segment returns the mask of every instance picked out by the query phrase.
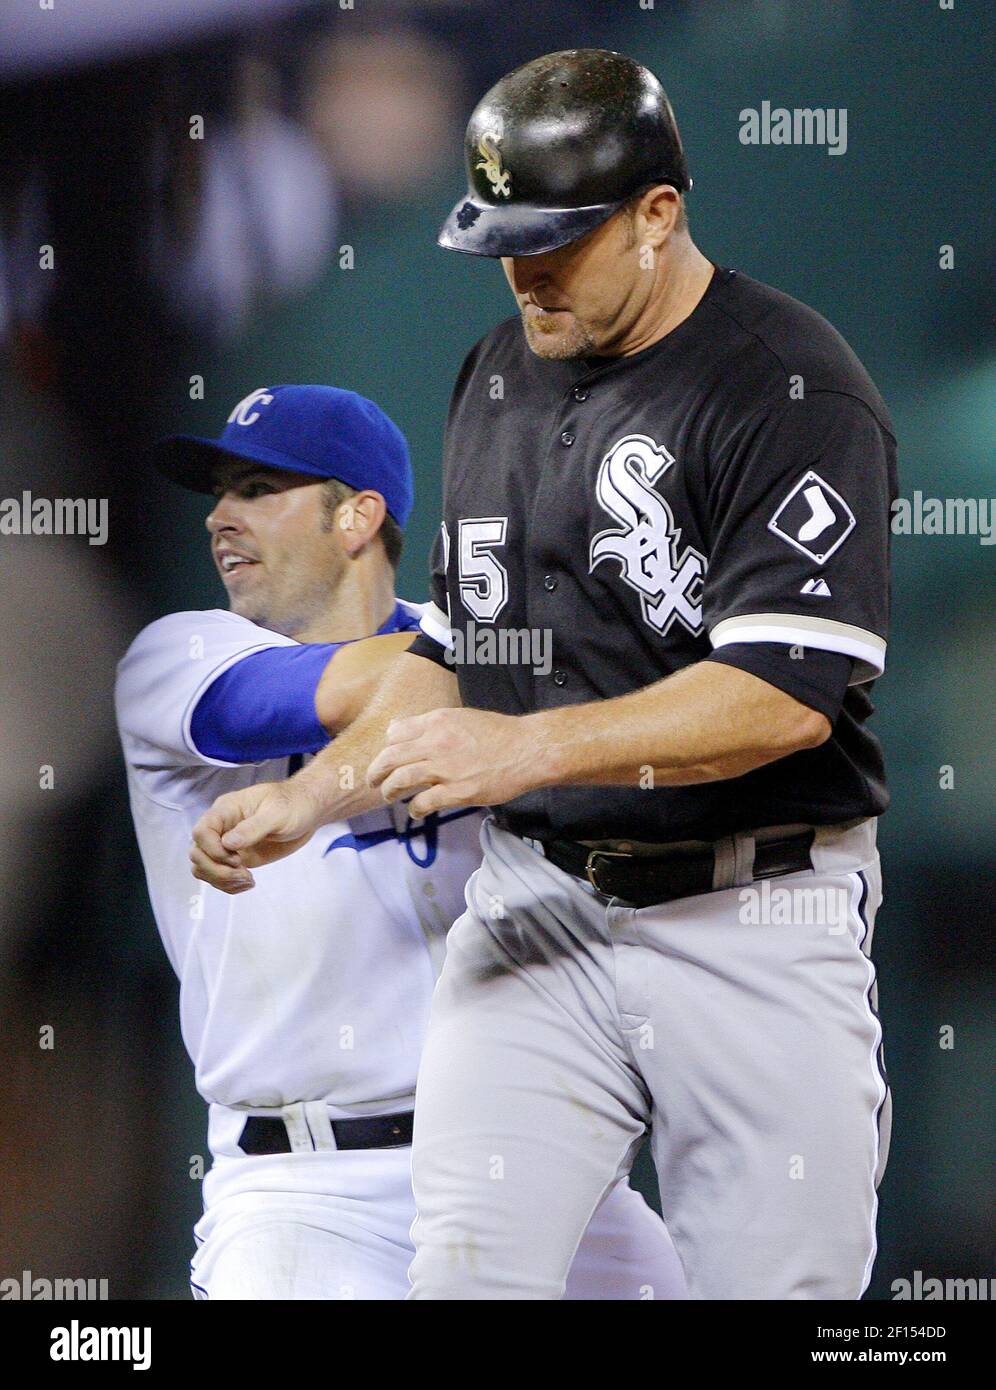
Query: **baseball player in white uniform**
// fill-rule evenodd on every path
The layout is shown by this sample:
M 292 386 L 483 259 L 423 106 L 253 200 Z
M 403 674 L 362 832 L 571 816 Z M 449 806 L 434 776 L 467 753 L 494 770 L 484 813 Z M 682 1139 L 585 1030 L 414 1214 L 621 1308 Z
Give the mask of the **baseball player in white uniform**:
M 328 824 L 298 852 L 256 872 L 254 893 L 225 893 L 190 878 L 191 829 L 220 794 L 288 777 L 349 723 L 384 670 L 412 640 L 422 610 L 394 597 L 393 580 L 413 490 L 407 447 L 399 430 L 373 403 L 348 391 L 316 386 L 279 386 L 255 391 L 236 406 L 219 441 L 174 437 L 159 444 L 157 463 L 174 481 L 217 497 L 206 523 L 230 608 L 171 614 L 140 632 L 119 667 L 116 703 L 134 820 L 158 928 L 180 983 L 181 1029 L 208 1112 L 211 1157 L 190 1277 L 199 1299 L 402 1299 L 413 1254 L 410 1152 L 416 1072 L 448 928 L 464 909 L 464 884 L 480 862 L 480 813 L 472 807 L 414 822 L 399 804 Z M 623 1179 L 606 1194 L 579 1245 L 566 1290 L 568 1298 L 683 1298 L 684 1277 L 665 1226 Z

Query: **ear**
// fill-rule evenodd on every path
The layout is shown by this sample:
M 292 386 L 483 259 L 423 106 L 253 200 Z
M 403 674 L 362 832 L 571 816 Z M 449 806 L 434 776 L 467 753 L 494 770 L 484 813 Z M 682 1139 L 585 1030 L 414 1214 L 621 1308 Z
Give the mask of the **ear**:
M 641 198 L 637 207 L 634 221 L 637 243 L 641 246 L 659 247 L 672 236 L 681 210 L 681 195 L 673 186 L 661 183 L 649 189 Z
M 378 533 L 386 515 L 386 506 L 382 495 L 372 490 L 363 490 L 344 500 L 337 509 L 336 523 L 344 550 L 351 556 L 357 556 Z

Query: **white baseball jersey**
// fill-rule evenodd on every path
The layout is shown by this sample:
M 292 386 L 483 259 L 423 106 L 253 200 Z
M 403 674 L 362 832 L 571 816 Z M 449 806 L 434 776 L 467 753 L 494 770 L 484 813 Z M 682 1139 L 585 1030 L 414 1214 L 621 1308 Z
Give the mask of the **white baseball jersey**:
M 134 820 L 156 921 L 181 987 L 181 1025 L 201 1096 L 219 1106 L 267 1109 L 302 1101 L 325 1100 L 332 1116 L 389 1111 L 411 1105 L 430 1001 L 449 926 L 464 909 L 464 885 L 480 861 L 478 812 L 455 812 L 412 822 L 403 806 L 385 806 L 356 819 L 324 825 L 301 851 L 254 872 L 256 889 L 231 897 L 192 878 L 188 855 L 193 825 L 219 795 L 260 781 L 283 780 L 290 770 L 287 756 L 245 765 L 204 754 L 190 730 L 199 703 L 221 675 L 256 652 L 301 644 L 224 610 L 181 612 L 151 623 L 136 639 L 118 667 L 116 702 Z M 415 617 L 415 605 L 398 605 Z

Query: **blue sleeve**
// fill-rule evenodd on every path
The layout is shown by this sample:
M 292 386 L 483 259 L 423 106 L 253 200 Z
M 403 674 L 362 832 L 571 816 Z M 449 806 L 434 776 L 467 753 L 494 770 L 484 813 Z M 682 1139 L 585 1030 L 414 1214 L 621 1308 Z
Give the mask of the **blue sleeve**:
M 304 644 L 276 647 L 251 654 L 222 672 L 201 695 L 190 720 L 190 737 L 197 751 L 205 757 L 236 764 L 256 763 L 300 753 L 315 753 L 331 740 L 316 716 L 315 693 L 326 664 L 342 644 Z

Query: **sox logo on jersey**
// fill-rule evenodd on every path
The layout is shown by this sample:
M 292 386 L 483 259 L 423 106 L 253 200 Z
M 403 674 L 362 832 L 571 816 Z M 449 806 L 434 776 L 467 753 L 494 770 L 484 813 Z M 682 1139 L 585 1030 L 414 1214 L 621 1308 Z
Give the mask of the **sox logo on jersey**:
M 605 455 L 598 473 L 596 492 L 600 505 L 623 525 L 598 532 L 590 543 L 589 572 L 608 557 L 620 560 L 622 580 L 640 593 L 643 619 L 663 636 L 676 618 L 695 636 L 702 631 L 701 587 L 706 565 L 705 557 L 689 545 L 678 555 L 680 533 L 670 508 L 653 487 L 675 460 L 668 450 L 646 435 L 635 434 L 622 437 Z

